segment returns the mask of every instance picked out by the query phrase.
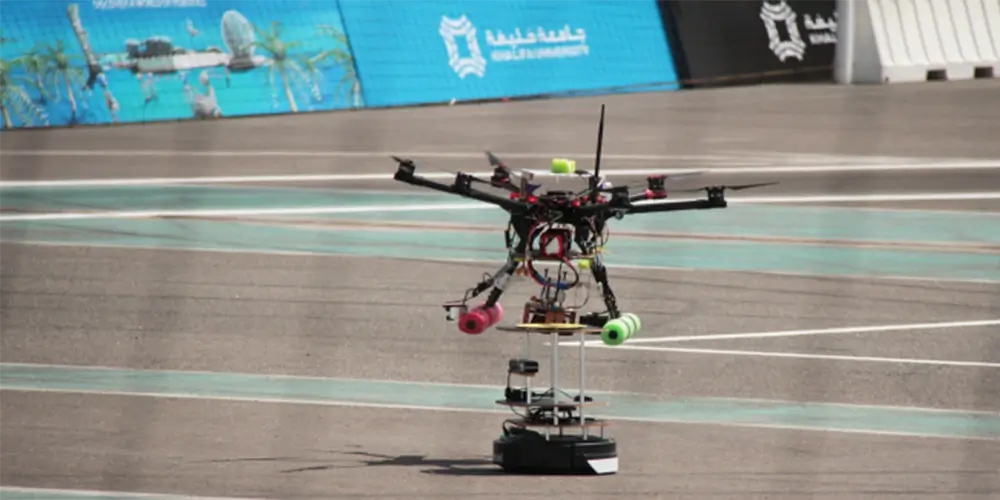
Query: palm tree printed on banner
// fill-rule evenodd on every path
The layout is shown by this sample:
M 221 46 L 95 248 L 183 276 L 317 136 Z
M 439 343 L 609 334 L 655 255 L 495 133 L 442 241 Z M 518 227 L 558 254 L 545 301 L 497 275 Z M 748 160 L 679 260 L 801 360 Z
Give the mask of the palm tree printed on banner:
M 345 74 L 337 84 L 337 93 L 346 97 L 353 107 L 362 107 L 360 82 L 357 76 L 353 53 L 348 38 L 342 31 L 331 25 L 317 25 L 319 35 L 330 37 L 343 47 L 323 51 L 313 59 L 317 62 L 322 60 L 331 59 L 342 68 Z M 348 87 L 345 94 L 344 86 Z
M 322 101 L 321 83 L 327 81 L 316 63 L 320 60 L 320 56 L 299 55 L 297 59 L 303 68 L 303 72 L 310 77 L 311 84 L 310 89 L 313 99 L 317 102 Z
M 250 46 L 262 49 L 271 55 L 262 65 L 269 68 L 268 75 L 268 81 L 273 89 L 275 73 L 280 77 L 287 102 L 292 112 L 298 112 L 298 106 L 294 97 L 293 88 L 298 88 L 297 84 L 303 83 L 311 87 L 313 82 L 309 75 L 304 71 L 299 63 L 288 56 L 289 50 L 301 46 L 301 42 L 297 40 L 291 41 L 282 41 L 283 24 L 279 21 L 273 21 L 269 32 L 254 25 L 254 29 L 260 39 L 250 43 Z
M 25 59 L 21 57 L 10 61 L 0 58 L 0 112 L 2 116 L 4 128 L 9 129 L 13 127 L 13 118 L 26 125 L 31 126 L 39 124 L 48 125 L 47 116 L 43 109 L 34 102 L 26 88 L 37 84 L 29 78 L 21 76 L 14 76 L 10 74 L 14 68 L 25 64 Z M 0 44 L 11 40 L 5 39 L 0 34 Z
M 40 96 L 39 103 L 44 105 L 48 102 L 49 94 L 48 86 L 56 86 L 55 74 L 48 65 L 43 50 L 44 46 L 38 44 L 33 49 L 14 60 L 27 74 L 28 78 Z
M 48 45 L 45 53 L 40 55 L 55 74 L 56 80 L 64 86 L 72 111 L 70 122 L 75 122 L 78 115 L 78 105 L 74 88 L 83 88 L 86 82 L 85 72 L 79 63 L 75 65 L 73 64 L 83 57 L 76 54 L 66 54 L 64 43 L 61 39 L 56 41 L 55 46 Z M 57 91 L 57 98 L 61 98 Z

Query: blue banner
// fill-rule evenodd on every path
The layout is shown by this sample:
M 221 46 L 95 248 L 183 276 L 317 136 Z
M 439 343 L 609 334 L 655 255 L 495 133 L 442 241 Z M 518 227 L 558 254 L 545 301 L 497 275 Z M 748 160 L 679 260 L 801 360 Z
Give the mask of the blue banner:
M 368 1 L 346 0 L 339 4 L 353 48 L 367 106 L 389 106 L 521 96 L 677 81 L 674 64 L 655 0 L 584 0 L 433 1 L 391 0 Z M 677 83 L 659 89 L 677 89 Z
M 117 123 L 314 111 L 364 106 L 362 93 L 335 0 L 3 0 L 0 28 L 4 85 L 2 91 L 2 127 Z

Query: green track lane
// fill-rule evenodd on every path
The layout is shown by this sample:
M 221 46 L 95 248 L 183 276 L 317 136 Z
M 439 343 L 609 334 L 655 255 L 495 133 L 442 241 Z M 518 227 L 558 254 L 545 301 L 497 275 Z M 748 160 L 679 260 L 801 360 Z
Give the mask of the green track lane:
M 329 229 L 194 220 L 89 219 L 57 222 L 6 222 L 0 226 L 0 237 L 3 241 L 40 242 L 86 245 L 110 245 L 130 247 L 227 250 L 265 252 L 299 252 L 336 255 L 355 255 L 433 259 L 487 259 L 500 261 L 504 258 L 502 232 L 498 229 L 495 234 L 456 231 Z M 678 241 L 619 238 L 609 244 L 605 258 L 611 268 L 617 265 L 733 271 L 763 271 L 842 276 L 890 276 L 942 279 L 1000 281 L 1000 258 L 993 254 L 923 251 L 789 244 Z

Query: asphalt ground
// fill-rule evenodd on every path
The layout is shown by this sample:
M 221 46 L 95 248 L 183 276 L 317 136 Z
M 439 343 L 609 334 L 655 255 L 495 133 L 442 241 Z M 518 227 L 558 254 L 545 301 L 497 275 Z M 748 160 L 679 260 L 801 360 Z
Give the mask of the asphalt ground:
M 617 422 L 610 430 L 621 446 L 621 473 L 603 478 L 512 478 L 500 475 L 486 462 L 500 422 L 475 414 L 123 396 L 4 391 L 0 395 L 2 450 L 0 485 L 273 498 L 872 498 L 994 498 L 1000 491 L 1000 454 L 996 442 L 722 426 Z M 862 161 L 857 156 L 994 160 L 1000 158 L 997 86 L 996 82 L 856 88 L 783 86 L 446 108 L 398 110 L 112 128 L 5 133 L 0 144 L 2 181 L 393 172 L 383 153 L 468 153 L 469 160 L 434 159 L 446 169 L 487 170 L 471 155 L 486 148 L 545 164 L 545 153 L 592 152 L 599 103 L 608 103 L 607 154 L 673 157 L 615 161 L 614 168 L 758 167 L 774 151 L 799 156 L 785 163 L 798 166 L 807 154 Z M 491 266 L 369 258 L 6 244 L 0 247 L 2 281 L 0 360 L 5 363 L 36 363 L 426 381 L 501 385 L 507 357 L 519 352 L 520 340 L 497 332 L 471 341 L 443 322 L 439 303 L 455 298 Z M 1000 286 L 985 284 L 719 272 L 615 269 L 612 277 L 619 300 L 643 318 L 650 336 L 757 332 L 997 318 L 1000 308 Z M 984 367 L 603 349 L 588 354 L 588 378 L 596 389 L 685 397 L 733 397 L 1000 412 L 1000 370 Z M 997 326 L 960 329 L 700 342 L 697 347 L 1000 362 Z M 767 190 L 767 196 L 997 191 L 994 170 L 942 170 L 780 174 L 782 185 Z M 997 211 L 1000 205 L 988 201 L 933 203 L 936 208 Z M 310 187 L 406 189 L 390 182 L 330 182 Z M 710 174 L 729 183 L 772 178 L 776 174 Z M 246 157 L 256 151 L 284 151 L 273 160 Z M 923 201 L 878 204 L 899 208 L 930 205 Z M 125 150 L 146 151 L 146 155 L 108 156 Z M 52 150 L 92 152 L 54 156 Z M 328 154 L 356 150 L 363 156 Z M 509 293 L 528 293 L 526 284 Z

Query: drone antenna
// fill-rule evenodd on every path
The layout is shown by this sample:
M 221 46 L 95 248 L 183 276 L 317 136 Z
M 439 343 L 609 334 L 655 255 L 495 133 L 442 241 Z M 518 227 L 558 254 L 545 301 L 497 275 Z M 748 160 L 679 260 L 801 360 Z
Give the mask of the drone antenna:
M 599 125 L 595 163 L 594 178 L 599 177 L 600 165 L 602 149 L 604 127 L 605 111 L 605 105 L 602 103 L 601 109 L 601 113 Z
M 591 201 L 595 203 L 598 195 L 599 185 L 599 174 L 602 149 L 605 115 L 605 105 L 602 103 L 597 142 L 597 146 L 595 159 L 594 172 L 591 179 Z

